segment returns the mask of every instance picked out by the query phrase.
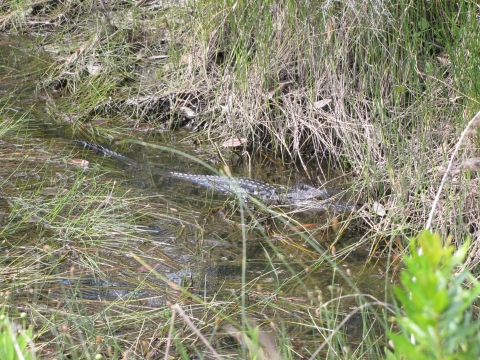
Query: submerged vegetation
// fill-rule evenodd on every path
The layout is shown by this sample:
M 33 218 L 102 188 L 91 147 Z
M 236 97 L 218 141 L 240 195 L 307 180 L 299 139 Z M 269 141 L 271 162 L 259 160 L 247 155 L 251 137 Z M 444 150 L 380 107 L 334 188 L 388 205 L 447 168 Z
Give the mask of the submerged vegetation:
M 3 61 L 0 107 L 1 125 L 0 214 L 1 262 L 0 299 L 11 320 L 25 312 L 35 330 L 32 337 L 39 358 L 204 358 L 286 359 L 290 358 L 369 359 L 415 355 L 441 359 L 460 352 L 478 357 L 478 324 L 470 322 L 472 303 L 478 294 L 478 284 L 469 271 L 456 269 L 464 264 L 478 278 L 479 229 L 478 143 L 480 78 L 480 9 L 475 1 L 304 1 L 202 1 L 15 0 L 0 3 L 1 44 L 39 61 L 37 68 L 29 66 L 23 75 L 13 67 L 23 57 L 9 53 L 14 61 Z M 66 139 L 86 139 L 135 153 L 143 142 L 165 142 L 185 127 L 190 131 L 172 151 L 178 159 L 183 151 L 218 165 L 229 175 L 230 158 L 244 161 L 239 171 L 250 175 L 256 164 L 276 163 L 267 180 L 289 186 L 302 178 L 320 186 L 341 188 L 340 196 L 358 202 L 359 210 L 351 214 L 327 213 L 308 222 L 286 211 L 257 204 L 254 210 L 240 198 L 232 206 L 209 196 L 180 200 L 151 172 L 141 180 L 108 161 L 73 148 Z M 364 280 L 361 266 L 352 271 L 351 257 L 382 266 L 381 273 Z M 396 282 L 403 256 L 407 269 L 400 278 L 406 292 L 396 291 L 403 309 L 393 304 L 390 283 Z M 47 141 L 30 132 L 41 127 L 62 129 L 61 140 Z M 440 235 L 421 234 L 418 241 L 423 253 L 409 239 L 426 227 Z M 31 329 L 18 335 L 22 349 L 30 343 Z M 35 102 L 24 96 L 33 81 L 37 78 Z M 221 277 L 227 267 L 235 267 L 238 278 Z M 195 203 L 209 206 L 207 214 L 198 214 Z M 447 239 L 460 250 L 441 246 L 440 238 Z M 426 295 L 442 291 L 442 299 Z M 164 165 L 175 167 L 180 159 Z

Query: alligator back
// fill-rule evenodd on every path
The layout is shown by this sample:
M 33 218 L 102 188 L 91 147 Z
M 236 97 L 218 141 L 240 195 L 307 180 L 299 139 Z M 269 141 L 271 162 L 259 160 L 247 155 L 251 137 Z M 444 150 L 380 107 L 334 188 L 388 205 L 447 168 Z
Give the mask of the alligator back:
M 245 177 L 238 177 L 236 178 L 224 176 L 210 175 L 199 175 L 174 172 L 165 172 L 165 174 L 172 177 L 186 180 L 204 187 L 212 189 L 218 193 L 233 195 L 239 195 L 246 199 L 250 196 L 254 197 L 264 202 L 275 203 L 279 202 L 280 198 L 278 193 L 279 189 L 265 182 Z M 106 148 L 100 145 L 80 140 L 75 140 L 78 144 L 89 150 L 93 150 L 99 155 L 110 157 L 132 167 L 136 168 L 140 166 L 133 160 Z
M 280 199 L 279 188 L 276 187 L 264 182 L 245 177 L 232 177 L 212 175 L 197 175 L 174 172 L 170 172 L 170 176 L 177 178 L 184 179 L 204 187 L 212 189 L 216 192 L 226 194 L 234 195 L 236 194 L 241 196 L 246 199 L 248 195 L 263 201 L 273 203 L 279 202 Z

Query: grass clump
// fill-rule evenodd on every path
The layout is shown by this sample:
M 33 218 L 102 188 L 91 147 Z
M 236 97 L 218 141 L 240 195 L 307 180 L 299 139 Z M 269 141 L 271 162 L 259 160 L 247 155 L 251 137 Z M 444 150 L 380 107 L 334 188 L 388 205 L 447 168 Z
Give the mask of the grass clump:
M 360 193 L 368 206 L 359 214 L 372 229 L 372 239 L 380 234 L 400 237 L 405 246 L 410 235 L 416 233 L 426 221 L 442 168 L 463 127 L 479 102 L 478 47 L 480 33 L 475 2 L 466 1 L 454 6 L 448 1 L 395 2 L 362 1 L 293 3 L 289 2 L 228 2 L 200 1 L 185 20 L 194 30 L 182 32 L 173 45 L 185 54 L 195 52 L 190 62 L 177 70 L 179 82 L 196 95 L 196 102 L 182 103 L 202 113 L 202 106 L 209 108 L 218 107 L 216 114 L 201 118 L 209 124 L 210 141 L 217 142 L 221 138 L 237 137 L 249 139 L 254 148 L 270 149 L 285 159 L 293 159 L 302 169 L 309 170 L 307 164 L 329 162 L 331 168 L 352 175 L 355 180 L 354 192 Z M 452 191 L 458 195 L 442 200 L 437 223 L 439 232 L 458 235 L 470 231 L 477 215 L 477 188 L 475 180 L 462 182 L 452 185 Z M 464 156 L 469 157 L 476 147 L 473 142 L 465 146 Z M 386 211 L 379 212 L 372 204 L 378 204 Z M 319 173 L 319 181 L 328 175 Z
M 135 336 L 146 336 L 141 331 L 137 333 L 129 331 L 149 318 L 152 326 L 156 326 L 152 310 L 141 307 L 133 312 L 125 310 L 130 306 L 138 306 L 147 288 L 153 289 L 149 296 L 150 301 L 164 297 L 165 286 L 159 286 L 137 272 L 138 263 L 128 261 L 131 251 L 152 263 L 159 263 L 173 271 L 179 270 L 179 264 L 162 253 L 161 249 L 142 248 L 145 241 L 154 232 L 141 225 L 145 218 L 156 219 L 156 225 L 163 228 L 162 221 L 151 207 L 135 206 L 146 200 L 133 197 L 127 198 L 119 183 L 101 180 L 95 167 L 86 168 L 86 160 L 80 168 L 67 150 L 59 148 L 57 143 L 50 149 L 36 138 L 28 140 L 16 137 L 7 132 L 9 142 L 3 142 L 0 150 L 5 156 L 1 158 L 12 166 L 1 166 L 2 194 L 0 232 L 0 245 L 5 254 L 0 258 L 0 293 L 5 296 L 4 305 L 12 312 L 28 312 L 35 327 L 35 341 L 38 357 L 47 358 L 61 354 L 80 359 L 91 358 L 97 354 L 115 357 L 139 341 Z M 162 319 L 165 315 L 160 304 L 154 310 Z M 113 280 L 118 272 L 126 271 L 119 282 Z M 165 224 L 165 228 L 177 225 Z

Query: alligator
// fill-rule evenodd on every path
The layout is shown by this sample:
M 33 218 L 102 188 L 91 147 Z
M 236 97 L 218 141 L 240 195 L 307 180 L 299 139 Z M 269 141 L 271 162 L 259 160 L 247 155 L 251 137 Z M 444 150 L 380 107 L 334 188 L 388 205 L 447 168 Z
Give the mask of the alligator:
M 342 201 L 327 201 L 334 195 L 333 191 L 327 191 L 326 189 L 318 188 L 305 184 L 301 184 L 289 187 L 279 186 L 275 186 L 262 181 L 246 177 L 231 177 L 219 175 L 204 175 L 190 174 L 170 171 L 165 173 L 171 177 L 186 180 L 205 188 L 211 189 L 216 193 L 239 196 L 247 201 L 253 198 L 263 203 L 270 205 L 288 205 L 309 212 L 317 212 L 329 210 L 337 212 L 353 212 L 356 206 Z M 106 157 L 110 157 L 123 163 L 133 168 L 140 168 L 139 164 L 131 159 L 97 144 L 80 140 L 75 140 L 78 144 L 89 150 L 93 150 L 98 154 Z

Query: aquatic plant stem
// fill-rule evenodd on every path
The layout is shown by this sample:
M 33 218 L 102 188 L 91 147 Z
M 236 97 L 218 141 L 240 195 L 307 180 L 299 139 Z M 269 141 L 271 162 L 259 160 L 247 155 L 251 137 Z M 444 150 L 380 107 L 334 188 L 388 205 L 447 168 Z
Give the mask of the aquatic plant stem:
M 465 136 L 468 132 L 471 126 L 475 123 L 477 119 L 480 120 L 480 110 L 470 121 L 462 133 L 456 145 L 453 153 L 451 157 L 446 170 L 444 174 L 432 206 L 425 228 L 430 231 L 432 221 L 436 206 L 437 206 L 440 196 L 449 173 L 451 169 L 455 158 L 462 143 Z
M 189 317 L 185 313 L 181 307 L 177 304 L 171 306 L 172 311 L 177 312 L 183 319 L 187 324 L 192 331 L 200 338 L 205 345 L 211 352 L 214 358 L 218 359 L 219 360 L 223 360 L 217 352 L 194 324 Z
M 350 319 L 355 314 L 363 309 L 371 306 L 378 305 L 384 306 L 388 309 L 388 304 L 384 304 L 386 303 L 379 301 L 375 301 L 377 302 L 367 303 L 363 304 L 356 308 L 346 316 L 324 341 L 317 349 L 312 355 L 309 360 L 315 360 L 323 348 L 331 342 L 333 338 L 338 332 Z
M 170 349 L 173 337 L 173 330 L 175 322 L 175 317 L 176 311 L 172 311 L 171 322 L 169 329 L 166 345 L 165 354 L 164 360 L 168 360 L 170 351 Z

